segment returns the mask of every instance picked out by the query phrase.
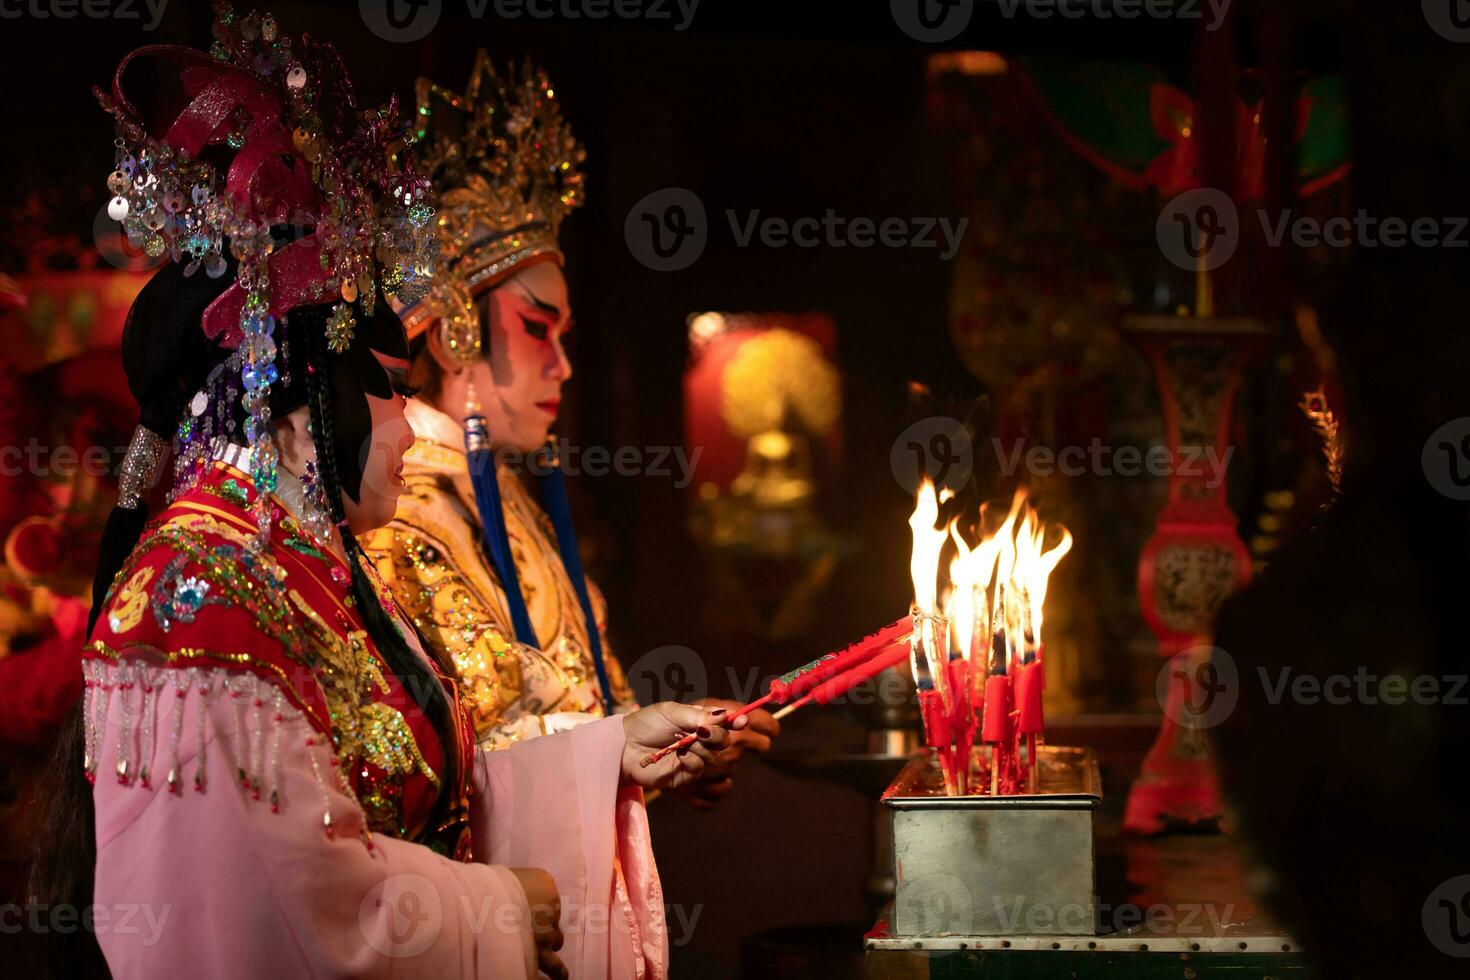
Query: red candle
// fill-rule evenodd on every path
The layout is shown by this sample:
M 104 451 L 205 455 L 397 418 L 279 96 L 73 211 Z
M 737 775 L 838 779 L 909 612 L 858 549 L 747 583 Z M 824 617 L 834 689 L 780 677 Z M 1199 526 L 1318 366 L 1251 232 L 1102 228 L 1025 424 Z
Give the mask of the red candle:
M 993 674 L 986 680 L 984 710 L 982 722 L 982 740 L 986 742 L 999 743 L 1008 743 L 1010 682 L 1005 674 Z
M 1040 669 L 1040 661 L 1020 666 L 1015 678 L 1015 694 L 1018 713 L 1018 733 L 1025 735 L 1034 735 L 1042 733 L 1044 728 L 1042 702 L 1043 678 Z

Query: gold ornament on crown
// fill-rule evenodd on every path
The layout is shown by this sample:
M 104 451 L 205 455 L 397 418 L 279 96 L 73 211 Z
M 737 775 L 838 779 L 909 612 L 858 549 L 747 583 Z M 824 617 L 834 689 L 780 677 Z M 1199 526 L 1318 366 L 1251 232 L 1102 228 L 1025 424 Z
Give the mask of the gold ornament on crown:
M 560 222 L 568 212 L 582 204 L 585 151 L 563 119 L 549 77 L 527 60 L 518 72 L 512 64 L 504 76 L 496 72 L 485 50 L 479 50 L 463 95 L 423 77 L 417 81 L 416 154 L 420 171 L 431 176 L 439 196 L 436 229 L 442 246 L 440 267 L 427 299 L 402 312 L 411 337 L 439 319 L 450 351 L 467 363 L 480 354 L 480 323 L 473 299 L 476 287 L 499 281 L 516 266 L 539 255 L 562 259 L 557 239 Z

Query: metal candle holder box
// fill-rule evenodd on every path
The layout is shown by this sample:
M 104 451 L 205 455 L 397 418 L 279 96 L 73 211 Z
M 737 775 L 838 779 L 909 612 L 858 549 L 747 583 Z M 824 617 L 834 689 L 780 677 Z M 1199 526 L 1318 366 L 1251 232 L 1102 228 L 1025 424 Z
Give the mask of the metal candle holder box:
M 1087 749 L 1045 746 L 1039 748 L 1040 793 L 1011 796 L 947 796 L 934 754 L 915 756 L 885 792 L 882 802 L 892 810 L 896 882 L 892 927 L 897 936 L 1095 935 L 1095 881 L 1094 815 L 1102 796 L 1096 757 Z

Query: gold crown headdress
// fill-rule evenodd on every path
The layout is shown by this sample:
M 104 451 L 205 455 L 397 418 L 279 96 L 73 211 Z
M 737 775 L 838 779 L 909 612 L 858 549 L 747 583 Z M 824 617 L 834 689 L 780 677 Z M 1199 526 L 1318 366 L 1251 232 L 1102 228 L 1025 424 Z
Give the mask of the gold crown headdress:
M 437 319 L 442 321 L 449 347 L 460 358 L 469 362 L 480 354 L 480 324 L 473 300 L 476 288 L 488 288 L 529 260 L 562 259 L 556 236 L 563 216 L 583 202 L 583 175 L 578 168 L 587 154 L 564 122 L 547 74 L 527 61 L 519 73 L 512 66 L 502 78 L 483 49 L 478 51 L 469 83 L 461 96 L 424 77 L 417 82 L 417 137 L 415 149 L 419 171 L 429 176 L 440 194 L 436 226 L 442 248 L 439 271 L 426 299 L 401 311 L 410 337 L 416 336 Z

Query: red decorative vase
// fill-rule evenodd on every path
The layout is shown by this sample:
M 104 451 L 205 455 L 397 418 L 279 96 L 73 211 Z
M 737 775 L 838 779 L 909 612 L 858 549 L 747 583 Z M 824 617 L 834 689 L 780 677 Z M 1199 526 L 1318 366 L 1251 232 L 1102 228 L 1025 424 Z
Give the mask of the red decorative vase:
M 1138 580 L 1141 611 L 1171 667 L 1185 668 L 1190 648 L 1208 644 L 1214 613 L 1222 600 L 1247 583 L 1251 573 L 1250 554 L 1236 531 L 1237 520 L 1227 504 L 1225 477 L 1232 450 L 1228 443 L 1232 404 L 1244 363 L 1267 330 L 1253 319 L 1173 316 L 1125 316 L 1122 329 L 1149 357 L 1161 395 L 1170 461 L 1167 500 L 1140 558 Z M 1218 783 L 1203 726 L 1182 726 L 1175 720 L 1184 716 L 1185 685 L 1168 683 L 1163 725 L 1130 791 L 1123 825 L 1128 832 L 1154 834 L 1175 830 L 1199 831 L 1218 828 L 1222 810 Z

